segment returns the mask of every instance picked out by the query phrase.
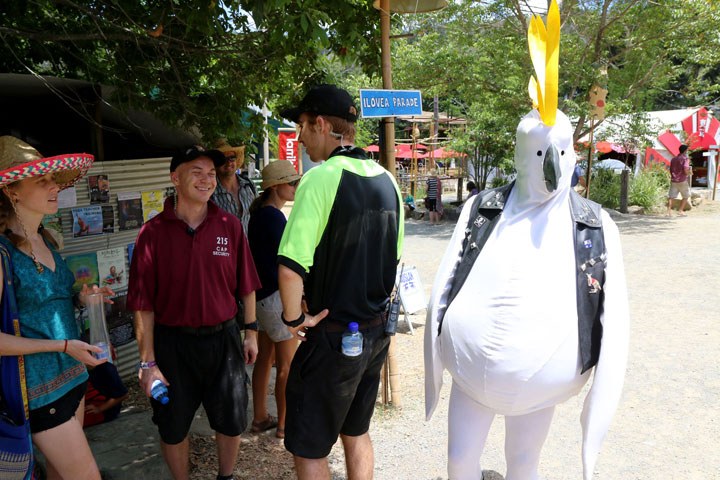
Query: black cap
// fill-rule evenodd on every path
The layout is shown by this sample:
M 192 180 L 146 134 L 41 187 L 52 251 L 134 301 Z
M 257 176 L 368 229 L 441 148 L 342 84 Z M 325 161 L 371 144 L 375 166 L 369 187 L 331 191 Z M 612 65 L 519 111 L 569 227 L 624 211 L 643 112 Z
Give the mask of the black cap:
M 223 166 L 226 162 L 226 158 L 224 154 L 218 150 L 206 150 L 202 147 L 197 145 L 187 147 L 172 157 L 170 168 L 170 172 L 174 172 L 178 166 L 184 163 L 192 161 L 202 156 L 205 156 L 211 159 L 216 167 Z
M 280 112 L 281 116 L 298 123 L 299 117 L 302 113 L 309 113 L 317 115 L 325 115 L 338 117 L 354 123 L 357 119 L 357 110 L 350 94 L 346 91 L 330 84 L 320 84 L 313 87 L 305 96 L 297 107 L 284 110 Z

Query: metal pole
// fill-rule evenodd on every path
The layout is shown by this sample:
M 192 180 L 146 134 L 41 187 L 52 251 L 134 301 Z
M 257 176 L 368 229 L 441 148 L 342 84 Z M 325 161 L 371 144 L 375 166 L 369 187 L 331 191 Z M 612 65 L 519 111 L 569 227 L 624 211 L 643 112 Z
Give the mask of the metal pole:
M 264 129 L 263 150 L 263 160 L 260 165 L 260 170 L 269 164 L 269 143 L 268 120 L 268 112 L 266 102 L 264 102 L 263 105 Z M 300 161 L 301 163 L 301 156 L 299 155 Z
M 717 151 L 715 157 L 715 168 L 714 175 L 715 177 L 713 183 L 713 191 L 712 198 L 714 202 L 716 199 L 716 192 L 718 180 L 720 177 L 718 170 L 719 159 L 720 157 L 720 151 Z
M 381 49 L 383 89 L 392 90 L 391 56 L 390 45 L 390 0 L 380 0 L 381 27 Z M 394 119 L 391 117 L 384 117 L 382 121 L 385 134 L 384 157 L 385 168 L 394 176 L 396 176 L 395 159 L 395 142 Z
M 588 165 L 586 175 L 586 198 L 590 199 L 589 198 L 590 192 L 590 183 L 592 164 L 592 158 L 594 147 L 593 143 L 594 123 L 594 118 L 591 119 L 590 138 L 590 143 L 588 155 Z

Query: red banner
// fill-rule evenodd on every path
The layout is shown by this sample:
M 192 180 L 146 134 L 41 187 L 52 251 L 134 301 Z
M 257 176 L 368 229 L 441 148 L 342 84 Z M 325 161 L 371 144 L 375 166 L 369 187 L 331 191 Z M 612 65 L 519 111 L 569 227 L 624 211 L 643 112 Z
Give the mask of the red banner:
M 283 160 L 287 160 L 291 162 L 295 170 L 299 172 L 298 168 L 299 146 L 298 142 L 296 138 L 296 133 L 295 129 L 289 130 L 279 129 L 279 159 Z

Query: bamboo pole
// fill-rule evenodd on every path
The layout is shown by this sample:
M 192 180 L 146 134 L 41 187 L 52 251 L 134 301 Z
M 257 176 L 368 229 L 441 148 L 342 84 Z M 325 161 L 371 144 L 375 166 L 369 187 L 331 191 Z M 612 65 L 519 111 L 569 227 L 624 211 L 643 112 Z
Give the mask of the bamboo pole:
M 594 150 L 593 140 L 594 126 L 594 118 L 591 119 L 590 138 L 590 142 L 588 157 L 588 165 L 586 175 L 586 190 L 585 194 L 587 199 L 589 199 L 590 191 L 590 184 L 592 164 L 592 158 Z

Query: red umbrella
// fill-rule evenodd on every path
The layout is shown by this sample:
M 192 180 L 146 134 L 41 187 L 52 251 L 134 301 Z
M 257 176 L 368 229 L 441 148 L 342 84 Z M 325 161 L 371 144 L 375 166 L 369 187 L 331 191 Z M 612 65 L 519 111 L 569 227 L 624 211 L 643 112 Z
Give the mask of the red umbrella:
M 461 153 L 450 150 L 446 150 L 443 146 L 431 152 L 434 158 L 450 158 L 457 157 L 466 156 L 466 154 Z
M 380 151 L 380 147 L 377 145 L 370 145 L 366 147 L 364 147 L 365 152 L 366 151 L 371 152 L 378 152 Z

